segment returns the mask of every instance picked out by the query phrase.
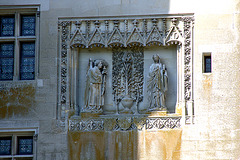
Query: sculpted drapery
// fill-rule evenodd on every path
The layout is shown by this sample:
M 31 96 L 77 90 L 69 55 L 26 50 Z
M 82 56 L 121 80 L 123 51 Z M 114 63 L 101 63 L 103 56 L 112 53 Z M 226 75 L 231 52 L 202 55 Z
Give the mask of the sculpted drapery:
M 166 110 L 166 92 L 168 89 L 168 77 L 166 68 L 164 64 L 160 63 L 160 57 L 157 55 L 153 55 L 153 59 L 154 63 L 150 66 L 149 73 L 147 89 L 149 96 L 149 111 Z
M 89 110 L 92 112 L 102 112 L 102 107 L 104 104 L 105 85 L 106 67 L 107 66 L 104 66 L 102 61 L 100 60 L 95 60 L 94 65 L 93 62 L 90 58 L 89 63 L 89 69 L 87 73 L 87 79 L 85 93 L 85 109 L 86 107 L 89 112 Z

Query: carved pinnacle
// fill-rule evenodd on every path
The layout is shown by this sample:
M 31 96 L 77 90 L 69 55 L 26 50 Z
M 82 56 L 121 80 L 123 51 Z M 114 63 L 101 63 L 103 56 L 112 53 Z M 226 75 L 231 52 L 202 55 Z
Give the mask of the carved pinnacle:
M 81 21 L 76 21 L 75 24 L 78 29 L 79 29 L 82 23 Z
M 157 19 L 152 19 L 153 26 L 156 26 L 157 24 Z
M 114 23 L 114 27 L 117 28 L 118 28 L 119 22 L 118 20 L 114 20 L 113 23 Z
M 100 22 L 97 20 L 95 21 L 94 22 L 95 25 L 98 29 L 100 25 Z
M 138 23 L 139 22 L 135 19 L 136 20 L 132 20 L 134 21 L 132 22 L 135 28 L 136 26 L 137 28 Z
M 175 27 L 176 26 L 177 20 L 176 18 L 172 18 L 172 23 Z

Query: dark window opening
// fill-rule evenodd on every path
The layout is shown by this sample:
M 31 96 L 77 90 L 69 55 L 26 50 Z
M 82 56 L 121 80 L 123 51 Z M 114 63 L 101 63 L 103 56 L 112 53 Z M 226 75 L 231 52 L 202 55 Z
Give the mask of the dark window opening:
M 21 155 L 29 155 L 33 154 L 33 137 L 31 136 L 29 137 L 18 137 L 18 154 Z
M 204 73 L 211 73 L 212 68 L 211 59 L 211 55 L 207 55 L 209 56 L 204 56 Z
M 35 34 L 35 27 L 36 23 L 35 20 L 35 16 L 21 16 L 21 36 L 34 36 Z
M 5 17 L 0 17 L 0 28 L 1 26 L 0 31 L 1 31 L 0 35 L 3 37 L 8 36 L 14 36 L 15 26 L 15 20 L 14 16 L 5 16 L 7 17 L 3 16 Z
M 23 80 L 34 80 L 35 74 L 35 43 L 33 42 L 23 42 L 25 43 L 21 43 L 21 47 L 20 64 L 20 79 Z
M 11 155 L 12 141 L 12 137 L 0 137 L 0 155 Z
M 13 80 L 14 61 L 14 44 L 12 43 L 3 43 L 1 44 L 0 45 L 0 80 Z

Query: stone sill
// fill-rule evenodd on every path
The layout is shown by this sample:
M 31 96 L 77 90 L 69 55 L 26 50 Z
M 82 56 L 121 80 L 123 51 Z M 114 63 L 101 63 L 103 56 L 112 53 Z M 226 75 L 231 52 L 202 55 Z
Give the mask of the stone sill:
M 31 158 L 34 156 L 32 155 L 1 155 L 0 157 L 1 159 L 8 158 L 13 158 L 11 157 L 16 158 Z
M 43 80 L 41 79 L 37 79 L 33 80 L 18 80 L 4 81 L 0 81 L 0 90 L 3 89 L 18 88 L 20 88 L 31 85 L 31 86 L 36 87 L 43 87 Z

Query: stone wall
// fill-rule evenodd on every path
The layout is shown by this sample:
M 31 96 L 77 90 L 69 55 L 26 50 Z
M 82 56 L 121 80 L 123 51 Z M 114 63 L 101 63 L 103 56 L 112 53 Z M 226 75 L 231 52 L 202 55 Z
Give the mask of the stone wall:
M 200 159 L 240 159 L 239 148 L 240 141 L 239 124 L 239 71 L 239 39 L 240 19 L 239 15 L 240 5 L 238 0 L 221 1 L 213 0 L 210 1 L 204 0 L 196 2 L 189 0 L 173 0 L 169 2 L 155 0 L 150 2 L 142 0 L 102 0 L 97 2 L 92 0 L 84 1 L 46 0 L 42 1 L 38 0 L 11 1 L 5 0 L 1 0 L 0 5 L 40 5 L 40 28 L 39 67 L 38 80 L 23 85 L 19 81 L 14 81 L 12 85 L 6 87 L 7 82 L 0 82 L 0 129 L 28 128 L 38 128 L 39 133 L 37 144 L 37 158 L 45 160 L 55 159 L 59 160 L 64 159 L 79 159 L 81 150 L 81 144 L 94 140 L 98 141 L 98 146 L 88 142 L 89 148 L 99 147 L 100 149 L 96 151 L 96 155 L 102 158 L 107 155 L 110 158 L 117 157 L 121 159 L 126 159 L 127 152 L 125 148 L 119 151 L 120 146 L 124 144 L 137 144 L 138 150 L 129 155 L 136 159 L 155 159 L 160 156 L 163 159 L 181 159 L 185 160 Z M 174 14 L 193 13 L 195 19 L 193 45 L 193 86 L 194 108 L 194 124 L 187 125 L 183 122 L 180 129 L 172 130 L 162 130 L 155 132 L 142 131 L 138 132 L 133 131 L 123 132 L 120 131 L 92 133 L 68 132 L 68 124 L 67 119 L 61 119 L 58 109 L 58 61 L 59 48 L 58 44 L 58 18 L 63 17 L 90 17 L 135 15 Z M 208 74 L 202 73 L 202 53 L 211 53 L 212 57 L 212 73 Z M 104 153 L 100 151 L 101 147 L 113 152 Z M 66 117 L 72 113 L 66 108 Z M 39 85 L 39 80 L 43 82 L 43 85 Z M 78 146 L 80 150 L 77 150 L 74 146 Z M 85 157 L 92 156 L 86 153 Z M 9 6 L 2 6 L 0 7 L 6 8 Z M 82 141 L 81 137 L 86 138 Z M 128 142 L 125 138 L 129 138 Z M 113 146 L 116 148 L 109 148 Z

